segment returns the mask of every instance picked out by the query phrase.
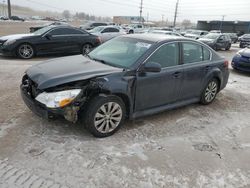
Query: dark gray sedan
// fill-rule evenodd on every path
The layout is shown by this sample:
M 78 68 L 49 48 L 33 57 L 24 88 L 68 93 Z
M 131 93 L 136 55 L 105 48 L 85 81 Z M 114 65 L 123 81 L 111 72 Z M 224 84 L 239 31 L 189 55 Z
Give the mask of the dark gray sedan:
M 83 124 L 94 136 L 101 137 L 109 136 L 116 132 L 121 126 L 126 118 L 132 119 L 157 113 L 193 103 L 201 102 L 203 104 L 209 104 L 214 100 L 218 92 L 225 88 L 228 81 L 229 72 L 228 67 L 228 61 L 221 57 L 209 47 L 200 42 L 186 38 L 152 34 L 137 34 L 120 36 L 105 43 L 95 49 L 86 56 L 79 56 L 63 58 L 37 64 L 27 70 L 22 80 L 21 87 L 22 97 L 29 108 L 37 114 L 46 118 L 53 118 L 60 115 L 69 121 L 74 122 L 81 118 Z

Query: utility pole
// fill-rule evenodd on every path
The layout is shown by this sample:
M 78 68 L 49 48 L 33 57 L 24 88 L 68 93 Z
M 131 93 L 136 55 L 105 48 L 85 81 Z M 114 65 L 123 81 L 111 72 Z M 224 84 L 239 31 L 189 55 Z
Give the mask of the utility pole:
M 141 0 L 140 7 L 140 24 L 142 24 L 142 14 L 143 4 L 143 0 Z
M 222 27 L 225 16 L 226 15 L 222 15 L 222 19 L 220 25 L 220 29 L 218 30 L 222 31 Z
M 164 15 L 162 13 L 162 27 L 164 23 Z
M 8 0 L 8 16 L 9 20 L 11 16 L 11 5 L 10 0 Z
M 177 0 L 175 10 L 174 20 L 173 27 L 177 26 L 176 25 L 176 20 L 178 12 L 179 0 Z

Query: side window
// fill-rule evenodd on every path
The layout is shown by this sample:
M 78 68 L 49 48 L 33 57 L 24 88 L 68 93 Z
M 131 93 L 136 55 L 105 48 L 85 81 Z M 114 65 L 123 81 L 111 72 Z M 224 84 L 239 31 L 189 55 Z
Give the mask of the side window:
M 203 61 L 203 57 L 202 46 L 197 44 L 191 43 L 183 43 L 183 60 L 184 64 L 192 63 L 197 62 Z
M 203 60 L 206 61 L 210 60 L 210 51 L 205 47 L 203 47 Z
M 177 43 L 173 43 L 169 44 L 166 44 L 162 46 L 154 53 L 152 55 L 147 61 L 148 62 L 155 62 L 160 64 L 162 68 L 174 66 L 179 64 L 179 47 Z
M 111 28 L 106 28 L 100 33 L 106 33 L 111 32 L 110 29 Z
M 109 28 L 110 32 L 119 32 L 119 30 L 115 28 Z
M 49 34 L 53 35 L 51 36 L 56 35 L 65 35 L 66 34 L 64 30 L 65 29 L 59 28 L 61 29 L 56 29 L 52 30 Z
M 65 33 L 70 34 L 68 35 L 73 34 L 82 34 L 84 33 L 78 30 L 69 28 L 65 28 Z

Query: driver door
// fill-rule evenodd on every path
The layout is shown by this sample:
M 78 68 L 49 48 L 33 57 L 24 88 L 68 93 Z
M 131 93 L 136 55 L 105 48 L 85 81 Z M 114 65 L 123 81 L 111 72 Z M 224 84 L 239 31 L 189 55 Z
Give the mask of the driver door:
M 145 110 L 169 104 L 176 102 L 179 98 L 180 94 L 180 90 L 182 82 L 183 70 L 182 66 L 180 64 L 180 52 L 178 43 L 168 43 L 163 45 L 153 53 L 145 63 L 154 62 L 160 64 L 162 68 L 161 72 L 155 73 L 151 73 L 147 72 L 143 73 L 138 72 L 137 75 L 136 87 L 135 102 L 135 110 L 136 112 Z

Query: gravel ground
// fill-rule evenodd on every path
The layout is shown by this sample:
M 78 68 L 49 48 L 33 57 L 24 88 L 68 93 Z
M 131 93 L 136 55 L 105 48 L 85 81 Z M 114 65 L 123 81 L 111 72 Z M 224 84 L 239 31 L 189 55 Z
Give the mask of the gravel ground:
M 40 62 L 47 58 L 36 58 L 32 60 L 25 61 L 12 58 L 0 58 L 0 167 L 0 188 L 19 188 L 23 187 L 36 188 L 40 187 L 61 188 L 105 187 L 109 188 L 128 187 L 185 187 L 233 187 L 246 188 L 250 186 L 250 75 L 234 71 L 230 68 L 230 78 L 227 87 L 219 94 L 213 104 L 206 106 L 196 104 L 133 121 L 127 121 L 120 131 L 111 137 L 103 139 L 97 139 L 93 137 L 78 124 L 74 125 L 62 120 L 58 120 L 49 122 L 38 117 L 28 110 L 21 99 L 19 91 L 19 84 L 24 71 L 33 64 Z M 230 60 L 238 49 L 235 45 L 229 52 L 219 52 Z

